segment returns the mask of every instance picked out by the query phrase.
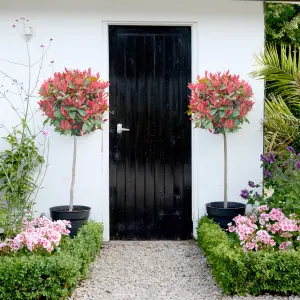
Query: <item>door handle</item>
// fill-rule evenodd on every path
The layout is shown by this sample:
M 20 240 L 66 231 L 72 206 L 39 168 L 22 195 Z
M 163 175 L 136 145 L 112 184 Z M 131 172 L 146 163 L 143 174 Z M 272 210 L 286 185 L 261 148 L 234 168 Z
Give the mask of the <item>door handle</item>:
M 130 129 L 124 128 L 123 129 L 122 124 L 117 124 L 117 133 L 120 134 L 124 131 L 130 131 Z

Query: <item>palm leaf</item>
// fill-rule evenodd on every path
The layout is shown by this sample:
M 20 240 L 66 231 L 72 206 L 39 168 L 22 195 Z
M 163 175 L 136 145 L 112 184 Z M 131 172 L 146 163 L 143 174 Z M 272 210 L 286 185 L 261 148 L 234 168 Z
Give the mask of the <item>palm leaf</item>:
M 299 55 L 300 47 L 296 47 L 292 50 L 291 46 L 281 45 L 280 54 L 275 45 L 266 45 L 265 51 L 255 56 L 255 65 L 259 68 L 249 74 L 254 78 L 259 79 L 264 79 L 268 84 L 268 88 L 271 89 L 274 94 L 298 106 L 300 105 L 300 62 Z
M 270 95 L 270 97 L 265 100 L 265 118 L 263 122 L 264 132 L 265 148 L 265 152 L 275 151 L 276 152 L 280 151 L 284 149 L 290 144 L 294 141 L 298 134 L 300 127 L 300 120 L 294 116 L 283 99 L 279 96 Z

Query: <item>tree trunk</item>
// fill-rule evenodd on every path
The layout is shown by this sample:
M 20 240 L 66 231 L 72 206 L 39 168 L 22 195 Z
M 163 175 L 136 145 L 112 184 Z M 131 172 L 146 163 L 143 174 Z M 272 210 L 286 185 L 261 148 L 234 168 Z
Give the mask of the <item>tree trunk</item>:
M 69 211 L 73 211 L 74 192 L 75 179 L 76 171 L 76 164 L 77 146 L 77 141 L 76 136 L 74 136 L 74 140 L 73 155 L 72 173 L 72 178 L 70 192 L 70 202 Z
M 223 134 L 224 138 L 224 208 L 226 208 L 228 207 L 227 192 L 227 183 L 228 185 L 227 178 L 227 138 L 226 133 Z

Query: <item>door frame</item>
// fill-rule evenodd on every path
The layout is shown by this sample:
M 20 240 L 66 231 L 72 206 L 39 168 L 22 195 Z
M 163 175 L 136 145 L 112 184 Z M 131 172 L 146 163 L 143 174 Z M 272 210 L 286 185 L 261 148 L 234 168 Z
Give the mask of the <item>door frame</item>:
M 167 21 L 139 21 L 107 20 L 103 20 L 101 26 L 102 30 L 101 34 L 102 36 L 101 45 L 102 47 L 100 68 L 102 77 L 108 80 L 109 78 L 109 26 L 113 25 L 120 26 L 175 26 L 187 26 L 191 27 L 191 61 L 192 79 L 194 79 L 198 73 L 198 57 L 197 53 L 198 45 L 198 34 L 199 30 L 197 21 L 193 22 L 189 21 L 185 22 Z M 101 189 L 102 190 L 100 202 L 101 202 L 102 221 L 104 225 L 104 233 L 103 235 L 104 241 L 109 241 L 110 237 L 110 211 L 109 207 L 110 203 L 109 184 L 109 148 L 110 150 L 109 141 L 109 115 L 108 117 L 108 122 L 104 126 L 102 138 L 102 167 L 101 174 L 102 172 Z M 199 162 L 197 158 L 196 151 L 199 146 L 199 140 L 196 136 L 194 130 L 192 130 L 191 148 L 192 180 L 192 200 L 192 211 L 193 231 L 193 235 L 196 239 L 196 230 L 199 217 L 198 199 L 197 198 L 198 193 L 197 188 L 198 186 L 197 181 L 199 177 Z

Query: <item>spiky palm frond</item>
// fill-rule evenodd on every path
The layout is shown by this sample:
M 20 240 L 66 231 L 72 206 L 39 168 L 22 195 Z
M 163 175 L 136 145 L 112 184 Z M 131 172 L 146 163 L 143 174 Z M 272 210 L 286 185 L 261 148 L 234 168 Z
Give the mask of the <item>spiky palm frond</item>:
M 265 51 L 255 56 L 255 65 L 259 68 L 249 74 L 254 78 L 259 79 L 264 79 L 268 84 L 268 88 L 272 90 L 273 93 L 298 106 L 300 105 L 300 62 L 299 55 L 300 47 L 292 48 L 291 46 L 281 45 L 280 54 L 275 45 L 266 45 Z
M 270 95 L 269 99 L 265 99 L 265 118 L 263 122 L 264 132 L 265 148 L 265 152 L 273 151 L 277 152 L 284 149 L 293 142 L 299 133 L 300 127 L 300 120 L 294 116 L 283 99 L 279 96 Z

